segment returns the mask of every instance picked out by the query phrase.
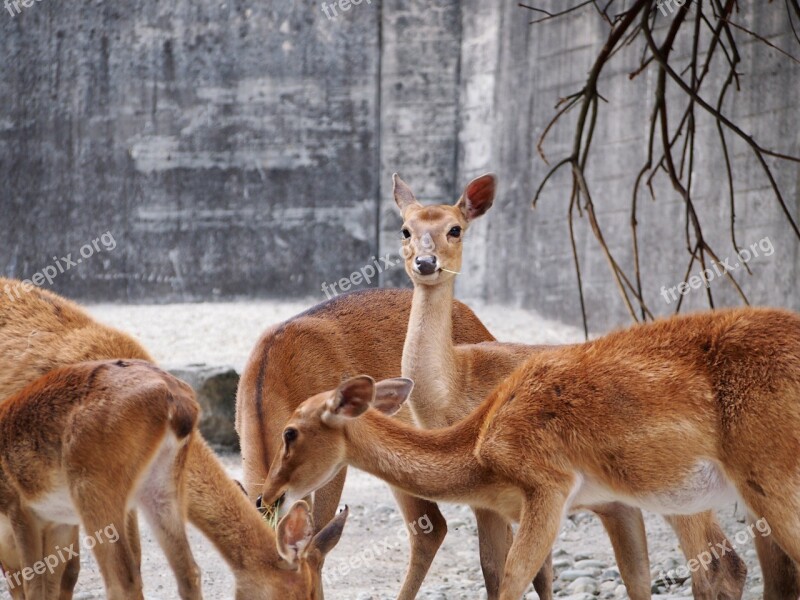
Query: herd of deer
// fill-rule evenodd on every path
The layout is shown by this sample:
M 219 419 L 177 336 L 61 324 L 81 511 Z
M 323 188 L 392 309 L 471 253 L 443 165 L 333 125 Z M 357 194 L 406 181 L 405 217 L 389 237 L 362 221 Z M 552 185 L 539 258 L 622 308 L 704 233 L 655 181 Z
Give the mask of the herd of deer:
M 201 599 L 200 572 L 187 541 L 185 522 L 191 522 L 211 540 L 234 572 L 237 600 L 323 598 L 321 574 L 325 556 L 339 541 L 348 511 L 336 512 L 349 465 L 388 481 L 407 523 L 427 516 L 433 526 L 431 535 L 410 536 L 410 563 L 398 599 L 414 599 L 448 528 L 435 501 L 469 504 L 477 519 L 481 562 L 489 600 L 520 600 L 532 579 L 541 600 L 552 600 L 551 550 L 565 512 L 584 508 L 597 514 L 608 532 L 629 597 L 635 600 L 650 598 L 650 572 L 642 509 L 664 514 L 688 560 L 715 546 L 729 549 L 691 577 L 695 599 L 736 600 L 742 596 L 746 571 L 711 511 L 722 503 L 739 500 L 752 518 L 768 521 L 772 535 L 755 538 L 768 600 L 799 598 L 800 519 L 800 317 L 788 311 L 754 308 L 708 312 L 656 321 L 573 346 L 546 347 L 498 343 L 467 306 L 454 301 L 454 280 L 462 266 L 462 240 L 471 222 L 492 207 L 496 178 L 487 174 L 471 182 L 455 205 L 422 206 L 405 183 L 395 176 L 394 195 L 403 217 L 403 256 L 415 290 L 369 290 L 335 298 L 265 332 L 251 354 L 237 393 L 237 428 L 241 441 L 246 495 L 227 474 L 195 428 L 200 410 L 189 386 L 159 369 L 133 337 L 93 321 L 79 306 L 39 288 L 0 305 L 0 560 L 13 600 L 70 600 L 79 572 L 79 555 L 50 562 L 43 558 L 76 544 L 79 531 L 115 526 L 119 539 L 92 547 L 111 600 L 143 599 L 138 511 L 147 519 L 174 573 L 182 600 Z M 274 531 L 262 517 L 261 510 L 280 505 L 283 516 Z

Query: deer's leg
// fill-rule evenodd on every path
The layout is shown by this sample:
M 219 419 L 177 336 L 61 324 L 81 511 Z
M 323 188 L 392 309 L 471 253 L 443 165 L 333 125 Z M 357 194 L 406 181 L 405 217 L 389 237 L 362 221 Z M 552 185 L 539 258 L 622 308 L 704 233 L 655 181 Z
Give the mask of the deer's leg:
M 181 511 L 177 496 L 169 490 L 164 488 L 159 492 L 151 488 L 140 499 L 142 510 L 156 537 L 177 579 L 179 595 L 182 600 L 202 600 L 200 571 L 193 557 L 186 534 L 185 525 L 186 516 Z
M 437 505 L 432 502 L 411 496 L 399 490 L 392 488 L 392 492 L 397 502 L 406 524 L 413 522 L 418 523 L 421 518 L 426 517 L 432 526 L 430 533 L 420 533 L 409 536 L 410 546 L 410 561 L 401 591 L 398 596 L 398 600 L 413 600 L 416 596 L 435 556 L 447 532 L 446 522 Z
M 39 520 L 33 514 L 21 507 L 15 507 L 8 513 L 23 574 L 25 573 L 26 568 L 30 568 L 43 558 L 43 529 Z M 37 600 L 46 599 L 46 580 L 38 574 L 31 575 L 28 571 L 29 579 L 23 582 L 24 597 Z
M 85 515 L 84 526 L 87 532 L 104 531 L 111 528 L 118 533 L 117 541 L 106 540 L 102 543 L 96 543 L 92 549 L 105 583 L 107 600 L 144 600 L 141 576 L 136 566 L 136 562 L 126 532 L 126 515 L 121 509 L 116 516 L 98 506 L 88 510 L 86 506 L 81 506 L 81 512 Z
M 651 596 L 650 568 L 646 536 L 642 514 L 640 510 L 617 502 L 598 506 L 592 506 L 592 510 L 600 519 L 609 536 L 621 575 L 631 600 L 648 600 Z
M 135 510 L 131 510 L 127 515 L 126 522 L 126 534 L 138 569 L 141 568 L 142 553 L 138 520 L 137 514 Z
M 710 556 L 710 568 L 698 569 L 692 573 L 692 589 L 695 600 L 737 600 L 742 597 L 747 573 L 746 566 L 733 549 L 712 512 L 708 511 L 688 516 L 665 516 L 665 520 L 672 526 L 679 540 L 681 548 L 687 560 L 698 559 L 707 555 Z M 709 548 L 727 548 L 724 554 L 719 550 L 719 559 L 710 552 Z
M 479 540 L 480 560 L 487 593 L 489 600 L 493 600 L 499 597 L 500 584 L 505 565 L 507 555 L 513 541 L 513 531 L 508 521 L 496 512 L 483 509 L 473 509 L 476 518 Z M 552 600 L 552 556 L 549 556 L 534 580 L 534 586 L 541 600 Z
M 775 600 L 796 599 L 800 597 L 800 579 L 797 566 L 791 559 L 769 535 L 763 535 L 756 529 L 758 533 L 753 539 L 763 573 L 764 591 L 764 600 Z M 750 516 L 749 521 L 750 525 L 760 525 Z
M 10 522 L 4 515 L 0 515 L 0 567 L 5 577 L 12 600 L 24 600 L 24 594 L 23 581 L 21 577 L 21 570 L 22 566 L 19 555 L 17 551 L 13 530 Z
M 520 600 L 534 576 L 541 568 L 549 554 L 556 539 L 569 490 L 562 491 L 549 489 L 543 486 L 538 490 L 527 494 L 521 511 L 519 527 L 508 556 L 501 585 L 500 600 Z
M 79 551 L 78 527 L 70 525 L 53 525 L 46 529 L 43 538 L 43 555 L 40 559 L 46 564 L 47 571 L 40 576 L 46 580 L 47 598 L 55 600 L 71 600 L 74 587 L 77 581 L 77 572 L 73 572 L 75 568 L 79 569 L 79 556 L 71 557 Z

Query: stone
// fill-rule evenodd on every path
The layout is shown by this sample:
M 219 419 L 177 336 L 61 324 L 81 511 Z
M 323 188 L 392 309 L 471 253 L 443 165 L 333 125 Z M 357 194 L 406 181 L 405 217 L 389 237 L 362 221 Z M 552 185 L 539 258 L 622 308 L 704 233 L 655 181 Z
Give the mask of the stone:
M 595 577 L 599 574 L 599 570 L 593 569 L 579 570 L 581 569 L 566 569 L 559 574 L 559 579 L 566 581 L 573 581 L 579 578 L 584 577 L 591 578 Z
M 200 431 L 205 439 L 212 445 L 238 449 L 239 445 L 238 435 L 235 430 L 235 406 L 239 375 L 232 367 L 216 366 L 201 364 L 193 364 L 182 367 L 168 368 L 170 373 L 189 384 L 195 392 L 202 409 L 199 426 Z

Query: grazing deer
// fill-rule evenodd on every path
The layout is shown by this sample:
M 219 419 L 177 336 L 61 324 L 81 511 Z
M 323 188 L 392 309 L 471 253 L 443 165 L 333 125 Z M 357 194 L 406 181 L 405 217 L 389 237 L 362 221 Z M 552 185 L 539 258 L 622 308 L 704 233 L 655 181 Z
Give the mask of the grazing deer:
M 421 205 L 407 184 L 397 176 L 393 177 L 394 197 L 403 217 L 401 233 L 406 270 L 415 287 L 402 362 L 402 375 L 416 383 L 409 404 L 417 423 L 426 428 L 444 428 L 463 418 L 518 366 L 545 347 L 503 343 L 456 345 L 452 342 L 451 307 L 453 302 L 455 277 L 462 268 L 463 239 L 471 223 L 489 210 L 495 199 L 496 177 L 489 173 L 470 182 L 455 205 Z M 623 580 L 632 599 L 650 598 L 650 573 L 644 524 L 640 510 L 616 502 L 596 505 L 591 508 L 600 518 L 609 535 Z M 715 570 L 692 577 L 693 595 L 698 599 L 741 598 L 746 577 L 745 565 L 734 551 L 725 555 Z M 668 516 L 667 520 L 677 534 L 686 556 L 695 556 L 712 544 L 728 542 L 713 514 L 706 512 L 698 515 Z M 486 551 L 495 555 L 494 569 L 499 579 L 511 539 L 507 526 L 495 513 L 477 513 L 480 533 L 489 541 Z
M 193 434 L 200 410 L 190 386 L 144 362 L 115 361 L 80 363 L 49 372 L 0 404 L 0 510 L 10 521 L 23 570 L 6 576 L 10 586 L 22 587 L 30 599 L 48 598 L 44 579 L 36 576 L 65 562 L 53 548 L 42 547 L 43 532 L 50 529 L 56 538 L 61 527 L 69 541 L 73 527 L 82 524 L 87 532 L 114 530 L 118 539 L 95 544 L 93 550 L 105 582 L 107 597 L 113 600 L 144 599 L 138 562 L 125 533 L 128 510 L 136 505 L 144 512 L 178 579 L 179 595 L 184 600 L 200 600 L 200 575 L 189 547 L 183 524 L 185 511 L 183 466 L 188 438 Z
M 314 537 L 310 538 L 313 522 L 308 506 L 302 503 L 292 509 L 293 518 L 283 523 L 278 539 L 234 481 L 230 479 L 214 454 L 199 434 L 191 435 L 186 448 L 185 471 L 188 519 L 212 541 L 236 576 L 236 600 L 267 600 L 276 596 L 300 600 L 314 600 L 323 597 L 319 571 L 324 555 L 338 542 L 348 511 L 337 516 Z M 81 361 L 123 358 L 150 361 L 148 353 L 130 336 L 95 321 L 76 304 L 46 290 L 34 289 L 9 302 L 5 294 L 0 297 L 0 402 L 49 371 Z M 7 575 L 24 567 L 14 545 L 9 522 L 0 515 L 0 561 Z M 60 579 L 49 574 L 40 576 L 57 590 L 46 597 L 70 600 L 76 579 L 78 559 L 72 558 Z M 131 510 L 125 532 L 134 555 L 138 554 L 138 530 Z M 46 533 L 41 543 L 43 548 L 53 548 L 60 543 Z M 19 286 L 20 282 L 0 278 L 0 290 L 7 286 Z M 77 545 L 77 527 L 68 542 Z M 13 600 L 24 598 L 20 593 Z
M 332 478 L 346 464 L 362 469 L 408 492 L 428 498 L 486 507 L 519 524 L 502 576 L 500 600 L 518 600 L 549 553 L 566 511 L 614 501 L 665 514 L 696 514 L 738 498 L 754 518 L 767 520 L 775 543 L 796 563 L 800 563 L 800 482 L 796 477 L 800 436 L 800 317 L 785 310 L 747 308 L 680 316 L 620 331 L 587 343 L 536 353 L 497 387 L 483 403 L 465 419 L 446 429 L 417 430 L 386 416 L 397 411 L 414 386 L 407 378 L 377 383 L 367 376 L 351 378 L 335 390 L 318 394 L 301 405 L 286 425 L 284 447 L 274 463 L 263 493 L 267 502 L 286 494 L 288 500 L 305 496 Z
M 403 289 L 376 289 L 355 292 L 328 300 L 293 318 L 268 330 L 257 343 L 242 374 L 237 394 L 236 426 L 241 441 L 245 487 L 254 501 L 261 491 L 272 461 L 280 452 L 284 426 L 296 408 L 311 395 L 335 387 L 346 377 L 364 373 L 383 379 L 400 376 L 401 358 L 411 302 L 411 291 Z M 392 490 L 406 522 L 413 522 L 426 515 L 434 526 L 430 535 L 410 537 L 411 550 L 408 568 L 398 600 L 414 600 L 447 531 L 446 523 L 436 504 L 396 490 Z M 471 344 L 494 339 L 473 312 L 461 302 L 454 302 L 452 309 L 454 342 Z M 343 472 L 314 494 L 313 507 L 316 522 L 325 523 L 332 517 L 339 502 L 345 479 Z M 402 410 L 398 417 L 411 424 L 411 414 Z

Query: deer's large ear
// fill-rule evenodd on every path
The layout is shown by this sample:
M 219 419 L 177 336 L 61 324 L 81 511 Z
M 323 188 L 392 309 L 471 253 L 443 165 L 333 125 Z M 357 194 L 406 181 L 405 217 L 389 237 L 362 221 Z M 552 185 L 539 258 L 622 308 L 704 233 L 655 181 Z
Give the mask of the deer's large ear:
M 493 173 L 488 173 L 473 180 L 467 185 L 461 197 L 456 204 L 456 205 L 462 212 L 467 220 L 470 221 L 483 215 L 492 205 L 495 197 L 496 187 L 496 177 Z
M 313 538 L 314 529 L 313 520 L 309 506 L 305 501 L 301 500 L 292 505 L 287 514 L 282 518 L 277 527 L 277 545 L 280 556 L 290 564 L 295 564 Z
M 402 215 L 407 207 L 413 205 L 418 204 L 418 202 L 408 185 L 395 173 L 393 176 L 393 193 L 395 201 L 401 212 Z
M 325 423 L 329 425 L 341 424 L 343 420 L 355 418 L 363 414 L 371 405 L 375 396 L 375 382 L 370 376 L 362 375 L 347 380 L 341 383 L 327 403 L 322 418 Z
M 373 407 L 385 414 L 389 416 L 393 415 L 401 408 L 403 404 L 409 397 L 414 386 L 413 380 L 406 378 L 394 378 L 378 382 L 375 387 L 375 399 L 373 403 Z
M 332 550 L 340 540 L 350 509 L 346 506 L 311 540 L 312 548 L 318 550 L 323 557 Z

